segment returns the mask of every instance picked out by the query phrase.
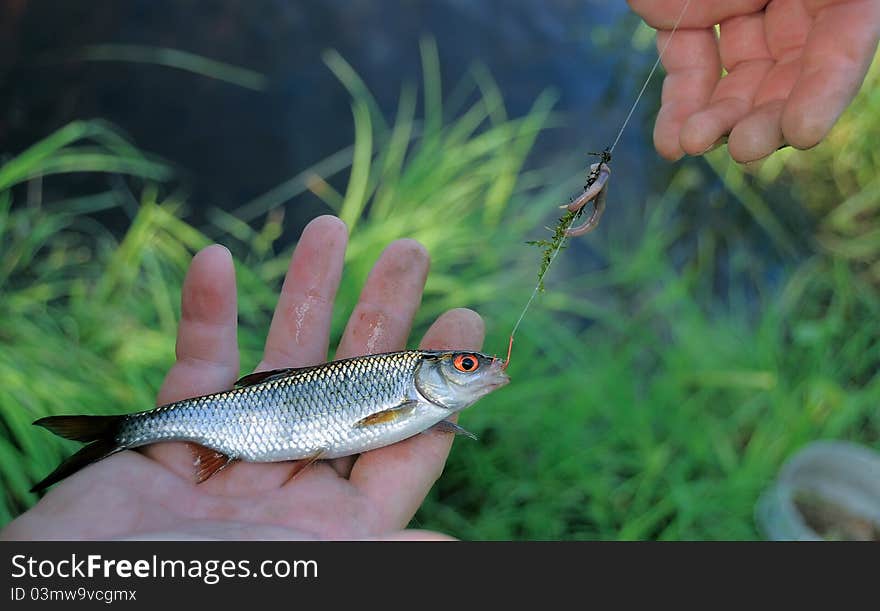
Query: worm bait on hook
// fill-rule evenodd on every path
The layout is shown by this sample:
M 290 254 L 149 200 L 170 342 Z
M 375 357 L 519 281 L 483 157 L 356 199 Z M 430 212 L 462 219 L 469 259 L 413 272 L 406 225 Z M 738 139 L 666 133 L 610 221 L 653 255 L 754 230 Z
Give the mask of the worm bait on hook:
M 593 203 L 593 212 L 584 223 L 574 227 L 568 226 L 564 232 L 565 237 L 574 237 L 583 235 L 593 230 L 597 227 L 605 209 L 608 181 L 612 170 L 606 161 L 610 161 L 610 154 L 604 151 L 602 161 L 591 166 L 584 192 L 570 203 L 559 207 L 570 212 L 579 214 L 589 202 Z

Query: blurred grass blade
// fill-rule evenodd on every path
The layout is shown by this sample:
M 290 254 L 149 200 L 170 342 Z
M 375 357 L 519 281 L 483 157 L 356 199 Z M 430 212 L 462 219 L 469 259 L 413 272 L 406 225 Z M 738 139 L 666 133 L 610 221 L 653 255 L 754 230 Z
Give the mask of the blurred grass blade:
M 788 255 L 796 255 L 796 248 L 793 240 L 789 233 L 777 219 L 759 193 L 746 182 L 743 170 L 730 158 L 726 148 L 720 148 L 705 155 L 704 158 L 725 184 L 730 192 L 746 209 L 771 238 L 776 246 Z
M 508 119 L 508 115 L 504 104 L 503 97 L 497 83 L 489 71 L 485 64 L 477 63 L 471 71 L 488 109 L 490 110 L 490 116 L 491 122 L 495 125 L 499 125 L 505 123 Z
M 352 105 L 352 113 L 354 118 L 355 134 L 355 146 L 351 173 L 342 206 L 338 213 L 339 217 L 348 225 L 349 231 L 353 231 L 361 216 L 366 205 L 368 196 L 368 186 L 373 152 L 372 129 L 370 112 L 366 103 L 360 100 L 355 100 Z
M 323 180 L 331 177 L 351 165 L 355 147 L 351 146 L 338 151 L 288 180 L 247 203 L 233 210 L 231 214 L 244 221 L 250 221 L 291 200 L 308 190 L 309 186 L 316 177 Z
M 396 118 L 389 140 L 382 153 L 379 187 L 375 197 L 373 214 L 378 218 L 385 218 L 390 214 L 392 207 L 404 162 L 413 134 L 417 94 L 415 89 L 410 86 L 404 86 L 401 91 Z
M 331 49 L 323 52 L 323 60 L 351 96 L 353 100 L 365 105 L 368 109 L 376 132 L 378 141 L 383 141 L 388 131 L 384 116 L 378 104 L 366 85 L 349 63 L 335 50 Z
M 424 96 L 425 137 L 429 139 L 438 132 L 442 124 L 443 116 L 442 88 L 440 78 L 440 66 L 439 55 L 435 39 L 431 37 L 423 37 L 420 41 L 420 52 L 422 65 Z
M 157 65 L 173 68 L 256 91 L 264 91 L 269 83 L 267 77 L 256 71 L 231 65 L 196 54 L 176 49 L 141 45 L 117 44 L 100 44 L 86 46 L 74 53 L 73 58 L 89 61 L 113 61 Z
M 171 169 L 163 162 L 149 159 L 127 143 L 105 123 L 100 121 L 75 121 L 60 129 L 0 166 L 0 191 L 36 177 L 62 173 L 87 172 L 107 172 L 128 174 L 158 181 L 167 180 L 171 175 Z M 96 142 L 99 147 L 74 147 L 76 143 L 90 140 Z

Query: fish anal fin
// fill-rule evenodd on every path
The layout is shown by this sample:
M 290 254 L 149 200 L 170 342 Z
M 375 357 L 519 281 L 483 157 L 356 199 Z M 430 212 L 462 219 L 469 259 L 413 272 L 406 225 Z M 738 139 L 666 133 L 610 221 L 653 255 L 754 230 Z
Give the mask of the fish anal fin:
M 287 376 L 296 370 L 292 368 L 285 368 L 283 369 L 278 369 L 255 372 L 248 375 L 244 376 L 235 382 L 235 386 L 240 387 L 250 386 L 273 380 L 282 378 Z
M 399 405 L 368 415 L 355 423 L 353 427 L 365 427 L 391 423 L 402 417 L 409 415 L 419 403 L 413 400 L 405 400 Z
M 448 420 L 441 420 L 430 428 L 430 430 L 442 433 L 466 436 L 476 441 L 478 439 L 476 435 L 457 424 Z
M 195 468 L 195 480 L 198 485 L 205 481 L 223 469 L 236 460 L 234 457 L 230 457 L 222 453 L 198 444 L 190 444 L 193 454 L 193 464 Z

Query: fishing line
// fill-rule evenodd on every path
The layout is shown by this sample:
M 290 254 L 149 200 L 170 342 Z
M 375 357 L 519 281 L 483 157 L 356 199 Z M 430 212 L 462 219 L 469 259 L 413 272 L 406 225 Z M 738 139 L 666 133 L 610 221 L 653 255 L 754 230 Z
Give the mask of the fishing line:
M 613 143 L 608 150 L 609 153 L 613 152 L 627 126 L 647 88 L 662 60 L 676 32 L 679 28 L 681 22 L 692 0 L 687 0 L 684 5 L 672 29 L 669 37 L 661 50 L 638 95 L 623 123 Z
M 603 152 L 603 163 L 606 155 L 610 160 L 610 156 L 626 129 L 637 107 L 671 43 L 692 0 L 686 0 L 674 24 L 669 37 L 659 53 L 657 58 L 621 126 L 611 146 Z M 563 235 L 550 257 L 547 264 L 542 271 L 534 288 L 511 332 L 507 357 L 504 368 L 509 364 L 514 336 L 543 284 L 543 280 L 563 246 L 567 238 Z M 575 222 L 578 216 L 573 216 L 564 229 L 568 231 Z M 589 181 L 585 189 L 590 187 Z

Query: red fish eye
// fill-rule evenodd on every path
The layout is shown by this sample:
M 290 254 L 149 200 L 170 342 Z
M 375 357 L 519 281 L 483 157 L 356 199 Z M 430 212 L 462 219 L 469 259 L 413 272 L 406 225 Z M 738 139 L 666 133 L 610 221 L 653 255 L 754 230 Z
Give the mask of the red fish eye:
M 479 366 L 479 361 L 474 356 L 466 354 L 461 354 L 454 357 L 453 364 L 456 369 L 463 372 L 474 372 Z

